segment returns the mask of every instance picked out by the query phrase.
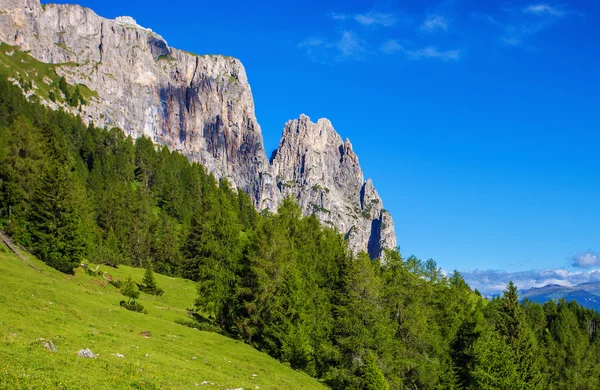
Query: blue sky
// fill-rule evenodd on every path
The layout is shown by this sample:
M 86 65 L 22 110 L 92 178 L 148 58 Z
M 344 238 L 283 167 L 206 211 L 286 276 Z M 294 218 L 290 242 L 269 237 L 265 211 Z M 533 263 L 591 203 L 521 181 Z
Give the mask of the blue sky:
M 171 46 L 199 53 L 232 55 L 241 59 L 247 70 L 268 154 L 276 147 L 285 121 L 305 113 L 314 120 L 327 116 L 339 133 L 351 140 L 366 176 L 371 178 L 395 220 L 398 239 L 403 254 L 435 259 L 443 269 L 464 271 L 469 281 L 484 290 L 516 278 L 522 288 L 557 280 L 566 283 L 594 279 L 599 259 L 595 251 L 600 250 L 600 22 L 600 0 L 561 1 L 320 1 L 286 2 L 234 1 L 227 2 L 79 0 L 105 18 L 128 15 L 162 35 Z

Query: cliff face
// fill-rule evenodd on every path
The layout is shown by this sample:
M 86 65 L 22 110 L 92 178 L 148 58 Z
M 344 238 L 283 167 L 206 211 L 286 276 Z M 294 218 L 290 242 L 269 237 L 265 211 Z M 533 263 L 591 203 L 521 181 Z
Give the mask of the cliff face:
M 375 190 L 370 179 L 365 182 L 357 157 L 349 140 L 343 141 L 328 119 L 321 119 L 314 123 L 307 116 L 301 115 L 299 119 L 287 122 L 280 143 L 271 160 L 272 170 L 280 197 L 290 195 L 297 198 L 304 214 L 316 214 L 324 224 L 336 227 L 348 237 L 351 249 L 355 251 L 366 250 L 374 256 L 378 256 L 382 248 L 393 248 L 397 245 L 391 217 L 383 208 L 381 199 Z
M 382 248 L 396 246 L 392 218 L 382 207 L 382 203 L 370 180 L 365 181 L 349 140 L 343 141 L 326 119 L 313 123 L 305 115 L 286 124 L 279 147 L 270 163 L 266 158 L 261 131 L 255 117 L 253 99 L 244 68 L 238 59 L 220 56 L 200 56 L 171 48 L 161 36 L 136 24 L 133 19 L 126 17 L 110 20 L 98 16 L 92 10 L 75 5 L 41 5 L 39 0 L 0 0 L 0 41 L 19 47 L 40 61 L 63 65 L 56 69 L 70 84 L 84 84 L 99 94 L 82 108 L 82 118 L 100 126 L 120 127 L 131 137 L 148 136 L 156 143 L 180 151 L 194 161 L 200 162 L 217 177 L 227 177 L 231 183 L 247 192 L 254 200 L 257 208 L 274 210 L 282 199 L 289 194 L 297 198 L 305 214 L 316 213 L 323 223 L 336 227 L 348 237 L 352 250 L 367 250 L 373 258 L 379 256 Z
M 254 116 L 254 104 L 244 68 L 239 60 L 220 56 L 198 56 L 170 48 L 163 38 L 149 30 L 139 26 L 130 18 L 105 19 L 98 16 L 92 10 L 75 5 L 40 5 L 39 0 L 0 0 L 0 40 L 11 45 L 16 45 L 41 61 L 49 63 L 70 64 L 59 68 L 61 73 L 72 84 L 84 84 L 99 94 L 99 100 L 90 102 L 83 110 L 85 119 L 101 126 L 121 127 L 126 134 L 135 138 L 144 135 L 158 143 L 180 151 L 195 161 L 199 161 L 218 176 L 226 176 L 236 185 L 256 197 L 259 192 L 255 178 L 262 169 L 269 168 L 263 148 L 262 134 Z

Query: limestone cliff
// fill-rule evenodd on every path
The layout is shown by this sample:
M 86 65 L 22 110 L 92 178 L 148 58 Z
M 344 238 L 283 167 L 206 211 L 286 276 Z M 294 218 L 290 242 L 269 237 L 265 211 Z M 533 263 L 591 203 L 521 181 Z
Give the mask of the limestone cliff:
M 194 161 L 200 162 L 217 177 L 227 177 L 233 185 L 246 191 L 254 200 L 257 207 L 275 210 L 282 198 L 290 193 L 297 198 L 305 214 L 316 213 L 323 223 L 336 227 L 347 236 L 352 250 L 367 250 L 373 258 L 379 256 L 382 248 L 396 246 L 392 218 L 382 207 L 382 203 L 370 180 L 365 181 L 350 142 L 342 140 L 328 120 L 321 119 L 315 125 L 305 115 L 286 124 L 280 144 L 271 161 L 266 158 L 261 131 L 255 117 L 253 99 L 244 68 L 238 59 L 221 56 L 200 56 L 171 48 L 163 38 L 149 29 L 141 27 L 130 17 L 120 17 L 113 20 L 100 17 L 91 10 L 77 5 L 41 5 L 39 0 L 0 0 L 0 41 L 20 47 L 40 61 L 62 65 L 56 70 L 72 84 L 84 84 L 99 94 L 82 108 L 83 119 L 101 126 L 119 127 L 131 137 L 147 136 L 157 143 L 180 151 Z
M 382 247 L 393 248 L 396 244 L 391 216 L 383 208 L 381 199 L 375 190 L 370 179 L 365 181 L 358 159 L 349 140 L 343 141 L 328 119 L 321 119 L 314 123 L 303 114 L 299 119 L 287 122 L 280 143 L 271 160 L 272 170 L 277 187 L 273 197 L 292 195 L 297 198 L 304 214 L 316 214 L 324 224 L 336 227 L 348 237 L 351 249 L 355 251 L 367 249 L 369 253 L 375 256 L 379 255 Z

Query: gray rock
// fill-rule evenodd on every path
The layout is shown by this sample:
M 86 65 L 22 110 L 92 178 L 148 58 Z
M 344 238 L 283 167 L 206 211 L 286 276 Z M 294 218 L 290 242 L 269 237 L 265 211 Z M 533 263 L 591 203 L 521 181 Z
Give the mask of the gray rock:
M 301 115 L 299 119 L 287 122 L 279 146 L 271 160 L 274 186 L 263 192 L 263 196 L 279 201 L 287 195 L 297 199 L 305 215 L 316 214 L 325 225 L 335 227 L 348 238 L 350 247 L 353 251 L 367 251 L 373 257 L 379 257 L 383 248 L 394 248 L 396 244 L 391 216 L 383 210 L 383 204 L 370 179 L 365 181 L 358 159 L 349 140 L 342 140 L 328 119 L 319 119 L 315 124 L 306 115 Z M 382 236 L 385 240 L 382 246 Z
M 42 346 L 47 349 L 50 353 L 58 352 L 58 350 L 54 344 L 52 340 L 50 340 L 46 342 L 42 342 Z
M 191 160 L 201 163 L 218 178 L 226 177 L 234 188 L 240 188 L 249 194 L 258 209 L 275 210 L 286 195 L 297 197 L 304 214 L 316 214 L 321 221 L 345 234 L 353 251 L 367 250 L 372 257 L 380 256 L 383 248 L 395 248 L 396 240 L 392 218 L 384 209 L 380 198 L 370 180 L 365 180 L 349 140 L 343 141 L 326 118 L 313 123 L 306 115 L 287 123 L 279 146 L 269 163 L 265 153 L 261 130 L 256 119 L 252 94 L 243 65 L 235 58 L 221 56 L 197 55 L 171 48 L 163 38 L 149 29 L 141 27 L 131 17 L 119 17 L 113 20 L 100 17 L 91 10 L 77 5 L 47 4 L 42 7 L 39 0 L 0 0 L 0 40 L 25 50 L 40 61 L 62 65 L 56 71 L 72 84 L 84 84 L 98 93 L 98 97 L 90 99 L 82 109 L 82 118 L 99 126 L 116 126 L 132 137 L 148 136 L 156 143 L 181 152 Z M 71 107 L 61 107 L 78 115 L 78 110 Z
M 77 352 L 77 355 L 81 357 L 88 358 L 94 358 L 94 360 L 97 356 L 89 349 L 87 347 L 86 349 L 82 349 Z

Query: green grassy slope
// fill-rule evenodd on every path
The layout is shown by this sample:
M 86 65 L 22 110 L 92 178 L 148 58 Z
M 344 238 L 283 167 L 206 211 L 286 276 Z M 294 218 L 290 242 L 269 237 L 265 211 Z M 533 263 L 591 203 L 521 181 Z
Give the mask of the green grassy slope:
M 319 382 L 305 374 L 292 369 L 240 342 L 216 334 L 199 331 L 177 324 L 173 320 L 187 318 L 186 310 L 193 302 L 196 294 L 194 283 L 187 280 L 156 275 L 158 285 L 166 291 L 162 298 L 142 294 L 139 301 L 149 310 L 146 315 L 125 310 L 118 305 L 122 297 L 118 290 L 101 277 L 91 277 L 79 268 L 74 276 L 61 274 L 29 255 L 27 259 L 37 270 L 26 264 L 12 253 L 5 244 L 0 242 L 0 388 L 120 389 L 124 388 L 147 389 L 163 388 L 186 389 L 190 388 L 299 389 L 324 388 Z M 101 268 L 115 278 L 131 275 L 139 283 L 145 270 L 121 266 L 117 269 Z M 96 360 L 78 357 L 75 352 L 88 347 L 98 356 Z M 43 347 L 41 338 L 53 341 L 59 351 L 51 353 Z M 144 331 L 150 331 L 151 335 L 148 339 L 139 335 Z M 123 354 L 123 359 L 112 354 Z M 215 383 L 203 385 L 204 381 Z
M 60 68 L 68 70 L 80 65 L 74 63 L 56 64 L 49 64 L 41 62 L 34 58 L 26 52 L 21 51 L 16 47 L 0 42 L 0 76 L 11 77 L 22 84 L 31 83 L 31 87 L 40 98 L 49 99 L 50 90 L 54 93 L 57 101 L 64 102 L 58 87 L 60 77 L 55 70 Z M 90 90 L 85 84 L 79 84 L 80 92 L 83 97 L 88 100 L 98 96 L 97 92 Z M 68 88 L 70 93 L 75 92 L 75 86 L 69 85 Z

